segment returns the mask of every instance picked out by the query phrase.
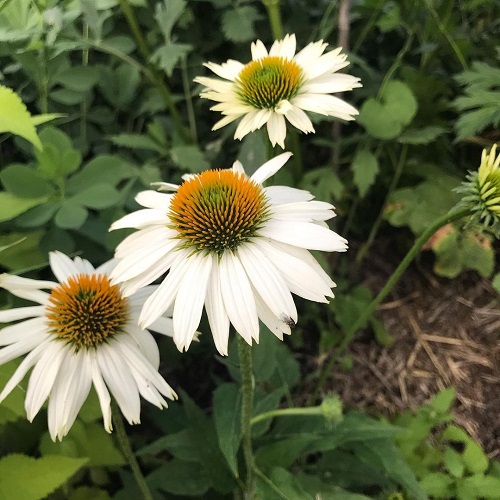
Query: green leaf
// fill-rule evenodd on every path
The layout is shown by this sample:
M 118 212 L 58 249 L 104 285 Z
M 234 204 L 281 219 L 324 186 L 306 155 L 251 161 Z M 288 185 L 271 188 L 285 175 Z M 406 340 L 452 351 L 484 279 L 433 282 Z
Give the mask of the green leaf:
M 5 187 L 5 189 L 14 195 L 24 198 L 36 198 L 52 194 L 54 190 L 51 185 L 38 177 L 35 170 L 26 165 L 16 164 L 5 166 L 0 173 L 0 179 Z
M 377 158 L 367 149 L 361 149 L 356 154 L 353 160 L 351 167 L 354 174 L 354 183 L 358 189 L 360 197 L 363 198 L 373 184 L 379 171 L 379 166 Z
M 106 432 L 100 422 L 86 424 L 84 428 L 84 433 L 79 434 L 78 439 L 79 444 L 84 450 L 86 455 L 89 459 L 89 465 L 96 467 L 101 466 L 121 466 L 126 463 L 124 458 L 117 446 L 113 435 Z
M 175 495 L 192 496 L 200 496 L 207 492 L 211 485 L 210 477 L 205 469 L 199 464 L 191 462 L 186 462 L 175 458 L 165 463 L 164 463 L 147 477 L 147 483 L 150 486 Z
M 48 201 L 29 210 L 23 214 L 18 217 L 16 221 L 17 226 L 24 228 L 32 228 L 41 226 L 47 222 L 53 217 L 56 212 L 60 207 L 60 202 L 54 202 Z
M 13 270 L 20 271 L 24 269 L 30 269 L 41 264 L 46 263 L 47 258 L 40 253 L 39 245 L 43 232 L 25 233 L 16 232 L 0 236 L 0 246 L 6 246 L 21 239 L 22 241 L 16 245 L 6 249 L 0 253 L 0 264 L 9 270 Z
M 486 455 L 479 444 L 474 441 L 470 439 L 465 448 L 463 455 L 463 460 L 468 471 L 474 474 L 484 473 L 488 467 L 488 459 Z
M 227 383 L 219 386 L 213 393 L 213 414 L 219 446 L 234 476 L 238 477 L 237 453 L 239 448 L 241 437 L 241 395 L 238 385 L 231 383 Z
M 465 478 L 457 484 L 457 498 L 460 500 L 467 500 L 480 498 L 496 500 L 499 498 L 500 486 L 500 479 L 492 476 L 485 476 L 481 474 L 479 474 Z
M 242 142 L 240 150 L 237 159 L 241 162 L 245 169 L 245 172 L 250 176 L 262 165 L 267 161 L 266 154 L 266 144 L 264 140 L 263 134 L 257 133 L 252 133 L 245 136 Z
M 88 499 L 97 500 L 110 500 L 111 498 L 108 492 L 104 490 L 94 487 L 82 486 L 72 490 L 69 495 L 68 500 L 90 500 Z
M 256 483 L 257 487 L 257 497 L 268 500 L 280 500 L 284 498 L 288 499 L 313 500 L 315 497 L 305 491 L 296 477 L 282 467 L 277 467 L 272 470 L 267 482 L 262 480 L 259 475 Z
M 34 145 L 37 149 L 42 150 L 42 144 L 38 136 L 30 114 L 25 105 L 17 94 L 13 92 L 10 88 L 4 86 L 0 86 L 0 133 L 7 132 L 23 137 Z
M 69 200 L 62 203 L 54 218 L 55 225 L 62 229 L 78 229 L 84 224 L 88 216 L 88 211 L 83 205 L 73 200 Z
M 58 118 L 66 116 L 65 114 L 59 113 L 52 113 L 48 114 L 42 114 L 30 117 L 32 122 L 35 126 L 43 124 Z
M 383 139 L 392 139 L 398 137 L 401 133 L 404 127 L 410 123 L 415 115 L 417 110 L 417 102 L 410 88 L 404 83 L 400 81 L 390 81 L 383 89 L 380 96 L 380 100 L 370 98 L 363 103 L 357 120 L 363 125 L 369 134 L 376 138 Z
M 228 466 L 219 448 L 217 435 L 213 422 L 207 418 L 201 410 L 186 393 L 182 392 L 182 399 L 188 422 L 192 441 L 198 445 L 198 455 L 201 463 L 207 470 L 214 488 L 221 493 L 227 493 L 233 489 L 235 484 Z
M 38 500 L 44 498 L 53 491 L 64 484 L 67 480 L 86 464 L 88 460 L 84 458 L 74 458 L 59 456 L 47 456 L 37 459 L 23 455 L 13 454 L 0 459 L 0 498 L 22 500 Z
M 443 457 L 444 465 L 451 475 L 457 478 L 462 477 L 464 472 L 464 462 L 460 454 L 453 449 L 447 446 L 443 453 Z
M 456 395 L 456 391 L 454 387 L 450 387 L 442 390 L 437 394 L 429 401 L 428 406 L 439 414 L 447 414 L 450 410 L 455 400 Z
M 446 132 L 445 128 L 437 126 L 429 126 L 418 129 L 407 129 L 398 137 L 397 141 L 400 143 L 415 145 L 427 144 L 431 143 L 440 136 Z
M 188 44 L 183 44 L 170 42 L 160 47 L 152 54 L 151 59 L 152 62 L 157 65 L 166 72 L 168 76 L 172 76 L 173 71 L 180 60 L 186 56 L 192 50 L 192 46 Z
M 184 11 L 187 5 L 184 0 L 165 0 L 161 4 L 161 2 L 156 3 L 155 18 L 166 41 L 169 42 L 171 39 L 171 33 L 174 26 Z
M 181 431 L 163 436 L 146 446 L 137 451 L 138 456 L 154 455 L 163 451 L 167 451 L 176 458 L 185 461 L 199 462 L 198 444 L 193 441 L 190 429 L 188 428 Z
M 430 496 L 434 498 L 445 498 L 452 496 L 453 490 L 454 479 L 443 473 L 439 472 L 431 472 L 426 475 L 421 479 L 420 484 L 426 493 Z
M 316 475 L 312 476 L 304 473 L 300 473 L 295 475 L 301 486 L 304 490 L 319 500 L 371 500 L 370 497 L 361 494 L 349 492 L 341 488 L 325 483 Z
M 222 18 L 222 28 L 226 39 L 236 43 L 241 42 L 246 42 L 255 39 L 256 35 L 254 27 L 255 22 L 261 18 L 256 8 L 249 5 L 240 5 L 242 6 L 237 6 L 233 9 L 224 11 Z
M 192 173 L 198 173 L 208 168 L 209 164 L 206 160 L 203 154 L 199 148 L 191 145 L 192 146 L 176 146 L 172 148 L 170 152 L 172 161 L 180 167 Z
M 52 127 L 47 127 L 39 134 L 44 147 L 42 152 L 37 153 L 37 158 L 39 163 L 39 167 L 37 172 L 39 176 L 45 179 L 53 180 L 65 177 L 79 168 L 81 161 L 81 156 L 80 152 L 73 148 L 71 140 L 68 135 L 61 131 Z
M 74 66 L 64 71 L 57 74 L 53 77 L 53 82 L 60 84 L 64 87 L 72 91 L 79 92 L 87 92 L 95 85 L 96 85 L 99 79 L 99 73 L 96 67 L 90 66 Z
M 95 184 L 87 188 L 76 194 L 72 197 L 72 201 L 83 205 L 89 208 L 100 210 L 101 209 L 108 208 L 118 203 L 121 198 L 121 193 L 112 186 L 108 184 Z
M 158 143 L 149 136 L 142 134 L 118 134 L 110 137 L 111 142 L 117 145 L 134 149 L 143 149 L 155 151 L 164 154 L 166 151 L 166 147 L 163 145 Z
M 0 192 L 0 222 L 11 220 L 14 218 L 30 209 L 47 201 L 48 197 L 44 196 L 35 198 L 21 198 L 7 192 Z

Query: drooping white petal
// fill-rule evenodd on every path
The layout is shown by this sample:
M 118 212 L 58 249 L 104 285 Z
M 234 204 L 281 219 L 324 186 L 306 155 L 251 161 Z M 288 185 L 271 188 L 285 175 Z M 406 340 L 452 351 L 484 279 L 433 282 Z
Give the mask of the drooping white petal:
M 283 334 L 291 335 L 290 327 L 274 315 L 261 298 L 258 295 L 255 297 L 256 301 L 256 305 L 259 318 L 264 324 L 278 339 L 283 340 Z
M 203 65 L 222 78 L 229 80 L 234 81 L 242 69 L 243 69 L 244 65 L 238 61 L 233 60 L 229 60 L 225 63 L 221 64 L 221 65 L 209 62 Z
M 111 224 L 109 231 L 126 228 L 133 228 L 140 229 L 146 227 L 151 224 L 159 224 L 167 222 L 167 217 L 165 213 L 155 209 L 142 209 L 124 216 Z
M 299 94 L 310 93 L 316 94 L 319 93 L 334 93 L 348 91 L 362 86 L 359 78 L 347 74 L 339 73 L 337 74 L 327 74 L 307 82 L 301 87 Z
M 7 310 L 0 310 L 0 323 L 5 323 L 22 319 L 31 318 L 37 316 L 42 316 L 45 311 L 45 306 L 29 306 L 27 307 L 21 307 L 13 309 Z
M 190 265 L 185 272 L 181 282 L 176 296 L 173 316 L 174 328 L 174 341 L 177 347 L 181 352 L 188 349 L 197 328 L 200 322 L 209 277 L 212 265 L 212 260 L 211 256 L 206 256 L 201 253 L 190 257 Z
M 102 415 L 103 415 L 103 421 L 105 429 L 109 434 L 112 430 L 111 397 L 102 376 L 97 357 L 96 351 L 90 351 L 89 356 L 91 367 L 92 382 L 98 397 Z
M 263 110 L 254 110 L 244 115 L 237 127 L 235 133 L 234 138 L 241 140 L 244 136 L 262 126 L 266 122 L 262 120 L 262 116 L 266 116 L 266 113 L 262 114 L 261 111 Z
M 39 332 L 41 331 L 35 331 L 31 332 L 27 332 L 20 340 L 1 349 L 0 350 L 0 365 L 4 364 L 12 360 L 29 352 L 45 340 L 50 337 L 50 334 Z
M 287 219 L 292 220 L 295 218 L 298 220 L 310 219 L 312 221 L 325 221 L 335 217 L 332 205 L 328 203 L 314 200 L 310 201 L 282 204 L 273 206 L 273 219 Z
M 344 101 L 334 96 L 322 94 L 316 94 L 309 93 L 297 95 L 293 98 L 292 103 L 296 106 L 305 110 L 315 112 L 324 115 L 337 117 L 346 120 L 351 120 L 359 113 L 355 108 Z
M 286 119 L 295 127 L 301 131 L 307 134 L 315 131 L 313 125 L 311 121 L 304 111 L 303 111 L 298 107 L 292 105 L 292 109 L 285 114 Z
M 47 347 L 36 364 L 31 374 L 26 394 L 25 403 L 25 407 L 28 420 L 31 422 L 37 414 L 45 401 L 49 396 L 61 367 L 62 361 L 67 349 L 65 345 L 61 342 L 55 340 L 47 343 Z
M 270 141 L 273 146 L 277 144 L 281 146 L 284 150 L 285 147 L 284 142 L 286 135 L 286 127 L 285 120 L 283 116 L 276 113 L 272 113 L 269 118 L 267 124 L 267 128 Z
M 334 251 L 342 252 L 347 250 L 347 241 L 336 233 L 328 229 L 315 224 L 297 221 L 276 221 L 270 220 L 259 232 L 259 234 L 281 242 L 299 247 L 313 250 Z
M 277 205 L 311 200 L 315 197 L 311 193 L 307 191 L 289 187 L 285 186 L 269 186 L 264 189 L 267 198 L 271 201 L 272 205 Z
M 57 283 L 50 281 L 40 281 L 8 274 L 0 274 L 0 288 L 4 288 L 14 295 L 18 297 L 33 301 L 45 305 L 47 302 L 49 295 L 48 293 L 41 290 L 42 288 L 51 289 L 57 286 Z
M 273 158 L 265 163 L 260 167 L 256 171 L 250 178 L 259 184 L 263 184 L 266 180 L 272 176 L 278 171 L 279 171 L 292 155 L 292 152 L 285 152 Z
M 146 208 L 153 209 L 166 213 L 169 209 L 171 200 L 173 195 L 171 194 L 167 194 L 152 190 L 146 190 L 138 193 L 135 198 L 136 202 Z
M 172 317 L 170 318 L 165 316 L 161 316 L 156 319 L 153 323 L 148 326 L 148 329 L 158 333 L 166 336 L 173 337 L 174 330 Z
M 253 287 L 275 316 L 279 318 L 290 318 L 295 324 L 297 321 L 297 311 L 293 299 L 287 286 L 281 275 L 275 267 L 262 251 L 253 243 L 240 245 L 237 252 L 239 258 Z
M 258 318 L 253 293 L 244 269 L 238 258 L 231 251 L 226 251 L 220 260 L 219 268 L 220 274 L 220 278 L 221 294 L 223 298 L 225 309 L 230 320 L 238 332 L 245 340 L 248 344 L 252 345 L 252 338 L 258 342 L 259 327 L 258 326 Z
M 54 274 L 60 283 L 64 283 L 68 278 L 79 274 L 81 273 L 80 269 L 76 266 L 74 261 L 64 254 L 58 251 L 49 253 L 49 258 L 50 266 Z
M 137 324 L 129 324 L 127 327 L 127 333 L 134 341 L 139 349 L 154 369 L 158 369 L 160 362 L 160 355 L 157 343 L 148 330 L 141 330 Z M 162 319 L 169 320 L 171 321 L 170 318 L 166 318 L 160 317 L 157 322 Z
M 212 128 L 212 131 L 215 131 L 236 120 L 242 115 L 239 114 L 236 114 L 232 115 L 226 116 L 217 122 L 215 124 Z
M 212 256 L 213 260 L 210 279 L 209 279 L 205 301 L 205 306 L 210 327 L 214 340 L 217 349 L 221 355 L 228 355 L 228 344 L 230 325 L 229 318 L 225 309 L 221 289 L 219 274 L 219 270 L 216 256 Z
M 26 338 L 33 336 L 37 336 L 41 341 L 47 337 L 47 328 L 45 319 L 42 317 L 36 317 L 22 322 L 7 326 L 0 330 L 0 346 L 8 345 L 17 342 L 24 342 Z

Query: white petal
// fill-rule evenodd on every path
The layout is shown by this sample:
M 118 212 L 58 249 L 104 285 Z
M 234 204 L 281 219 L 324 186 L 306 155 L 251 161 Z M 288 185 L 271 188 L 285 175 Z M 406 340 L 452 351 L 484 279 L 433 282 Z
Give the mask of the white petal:
M 172 318 L 163 316 L 158 317 L 153 323 L 148 326 L 148 329 L 166 336 L 173 337 L 174 330 Z
M 249 278 L 252 285 L 265 303 L 276 317 L 290 319 L 295 323 L 297 322 L 297 311 L 291 294 L 283 278 L 276 268 L 266 256 L 255 244 L 250 243 L 241 245 L 238 249 L 238 256 Z
M 157 191 L 151 190 L 146 190 L 138 193 L 135 198 L 136 202 L 146 208 L 155 209 L 161 212 L 167 212 L 169 209 L 171 200 L 173 195 L 161 193 Z
M 239 334 L 245 339 L 248 344 L 252 345 L 252 338 L 258 342 L 259 327 L 256 306 L 252 290 L 246 274 L 242 265 L 238 258 L 231 251 L 226 251 L 220 260 L 219 268 L 220 272 L 220 280 L 221 292 L 224 302 L 225 309 L 231 322 Z
M 0 310 L 0 323 L 5 323 L 22 319 L 31 318 L 37 316 L 43 316 L 45 312 L 45 306 L 30 306 L 28 307 L 21 307 L 13 309 L 7 310 Z
M 341 54 L 341 48 L 337 48 L 337 49 L 324 54 L 312 63 L 312 60 L 304 64 L 303 69 L 308 79 L 313 79 L 327 73 L 332 73 L 345 67 L 349 64 L 346 60 L 348 55 L 344 54 Z
M 224 305 L 221 289 L 219 273 L 219 269 L 216 256 L 213 256 L 213 262 L 205 300 L 205 306 L 210 327 L 214 340 L 217 349 L 221 355 L 228 355 L 228 343 L 230 326 L 230 322 L 226 311 Z
M 333 211 L 333 206 L 329 203 L 313 200 L 313 201 L 290 203 L 277 205 L 273 206 L 273 219 L 290 219 L 318 221 L 325 221 L 332 218 L 336 215 Z
M 283 333 L 290 335 L 291 333 L 290 327 L 274 315 L 272 312 L 262 300 L 259 296 L 256 296 L 256 301 L 257 311 L 260 319 L 264 324 L 275 336 L 281 340 L 283 340 Z
M 296 54 L 293 59 L 297 64 L 303 68 L 309 64 L 313 64 L 322 55 L 328 44 L 321 40 L 309 44 Z
M 189 348 L 195 332 L 200 322 L 209 277 L 212 264 L 212 257 L 199 254 L 190 257 L 190 263 L 185 272 L 179 287 L 176 297 L 173 315 L 174 329 L 174 341 L 180 352 Z
M 203 64 L 208 68 L 216 74 L 222 78 L 229 80 L 234 81 L 244 66 L 241 62 L 233 60 L 229 60 L 225 63 L 221 64 L 221 65 L 209 62 Z
M 2 402 L 10 393 L 21 381 L 34 364 L 36 364 L 45 350 L 47 346 L 47 342 L 41 342 L 25 357 L 16 370 L 5 386 L 0 394 L 0 402 Z M 0 364 L 4 364 L 4 362 L 0 362 Z
M 245 172 L 244 168 L 242 164 L 239 160 L 237 160 L 233 163 L 232 170 L 234 172 L 240 174 L 245 174 Z
M 259 40 L 257 40 L 257 41 L 251 44 L 251 48 L 252 60 L 257 60 L 265 57 L 269 54 L 268 53 L 263 43 Z
M 179 187 L 177 184 L 170 183 L 164 182 L 153 182 L 149 184 L 152 186 L 157 186 L 158 191 L 167 191 L 165 192 L 177 191 Z
M 108 276 L 116 266 L 118 264 L 119 260 L 114 258 L 102 264 L 97 268 L 95 270 L 95 274 L 98 275 L 104 275 Z
M 306 113 L 296 106 L 292 106 L 291 110 L 287 112 L 285 116 L 288 121 L 295 127 L 306 134 L 315 131 L 312 123 Z
M 80 274 L 81 271 L 75 263 L 74 261 L 64 254 L 58 251 L 49 253 L 49 260 L 51 268 L 54 274 L 60 283 L 64 283 L 68 278 Z
M 127 421 L 131 424 L 136 424 L 140 423 L 140 399 L 138 389 L 134 379 L 127 364 L 128 361 L 122 357 L 120 352 L 113 348 L 114 346 L 106 344 L 102 344 L 97 351 L 97 358 L 100 370 L 106 384 Z
M 48 343 L 45 350 L 36 364 L 31 374 L 26 394 L 25 403 L 25 407 L 27 415 L 27 419 L 31 422 L 37 414 L 44 403 L 49 396 L 61 366 L 64 355 L 67 349 L 64 343 L 56 340 Z
M 239 115 L 228 115 L 230 116 L 226 116 L 217 122 L 215 124 L 212 128 L 212 131 L 215 131 L 231 123 L 236 120 L 241 116 Z
M 261 110 L 256 110 L 246 114 L 239 123 L 237 128 L 235 132 L 234 138 L 241 140 L 244 136 L 262 126 L 264 122 L 261 123 L 262 119 L 261 117 L 262 115 Z
M 348 91 L 362 86 L 359 78 L 347 74 L 339 73 L 337 74 L 332 74 L 324 75 L 308 82 L 303 85 L 300 90 L 300 94 L 307 93 L 332 93 Z
M 0 346 L 8 345 L 17 342 L 22 342 L 27 337 L 35 335 L 40 335 L 40 338 L 45 338 L 47 335 L 46 319 L 42 317 L 36 317 L 19 323 L 8 326 L 0 330 Z
M 296 48 L 296 39 L 295 34 L 289 35 L 287 33 L 281 43 L 278 47 L 276 54 L 272 53 L 272 48 L 269 55 L 276 55 L 284 58 L 289 60 L 293 58 L 295 54 Z
M 233 83 L 220 80 L 212 78 L 204 77 L 198 77 L 193 80 L 210 89 L 220 93 L 232 93 L 233 89 Z
M 272 176 L 278 171 L 279 171 L 292 155 L 292 152 L 285 152 L 273 158 L 265 163 L 260 167 L 256 171 L 250 178 L 259 184 L 263 184 L 266 180 Z
M 163 224 L 169 221 L 166 213 L 153 209 L 141 209 L 124 216 L 111 224 L 109 231 L 112 231 L 117 229 L 130 228 L 142 229 L 152 224 Z
M 21 339 L 14 343 L 0 349 L 0 366 L 12 360 L 29 352 L 45 340 L 51 337 L 51 335 L 37 331 L 26 332 Z
M 165 312 L 174 300 L 180 285 L 182 279 L 191 262 L 189 250 L 183 250 L 178 252 L 171 267 L 170 272 L 157 289 L 145 303 L 140 316 L 140 327 L 146 328 Z
M 285 186 L 272 186 L 264 188 L 266 196 L 271 202 L 273 206 L 288 203 L 300 202 L 305 201 L 311 200 L 315 197 L 311 193 L 307 191 L 289 187 Z
M 267 128 L 270 141 L 273 146 L 279 144 L 284 150 L 284 142 L 286 135 L 286 125 L 285 120 L 283 116 L 276 113 L 272 113 L 269 118 L 267 124 Z
M 96 351 L 90 351 L 89 355 L 91 362 L 91 367 L 92 381 L 98 397 L 101 410 L 103 417 L 104 427 L 107 432 L 112 432 L 112 426 L 111 403 L 111 398 L 102 376 L 97 357 Z
M 160 225 L 151 226 L 140 230 L 126 237 L 116 248 L 115 257 L 121 259 L 134 252 L 152 244 L 159 239 L 166 241 L 167 239 L 175 237 L 177 233 L 175 230 L 165 227 L 169 220 L 165 219 L 165 221 Z
M 344 101 L 334 96 L 329 95 L 308 93 L 295 96 L 292 101 L 294 105 L 302 109 L 318 113 L 324 115 L 337 117 L 346 120 L 352 120 L 355 115 L 359 114 L 355 108 Z
M 4 274 L 0 274 L 0 288 L 4 288 L 14 295 L 18 297 L 33 301 L 45 305 L 47 302 L 49 295 L 48 293 L 41 290 L 43 288 L 51 289 L 57 286 L 57 283 L 50 281 L 42 281 L 25 278 L 14 275 Z
M 315 224 L 297 221 L 276 221 L 270 220 L 259 232 L 259 234 L 281 242 L 299 247 L 313 250 L 334 251 L 342 252 L 347 250 L 347 241 L 334 232 L 328 229 Z
M 139 349 L 151 365 L 156 369 L 158 369 L 160 364 L 160 356 L 158 346 L 155 340 L 148 330 L 142 330 L 136 325 L 127 325 L 127 332 L 137 345 Z M 158 319 L 168 319 L 162 317 Z

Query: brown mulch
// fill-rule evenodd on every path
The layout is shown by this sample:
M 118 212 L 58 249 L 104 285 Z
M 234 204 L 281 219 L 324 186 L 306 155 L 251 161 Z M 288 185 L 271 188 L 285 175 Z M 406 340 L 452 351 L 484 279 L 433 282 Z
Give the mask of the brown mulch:
M 427 259 L 423 258 L 424 263 L 410 266 L 401 280 L 379 308 L 379 317 L 395 339 L 391 347 L 382 347 L 367 333 L 360 333 L 346 351 L 354 359 L 354 368 L 348 373 L 342 373 L 337 370 L 328 387 L 340 395 L 346 407 L 354 406 L 390 416 L 407 409 L 414 409 L 428 400 L 441 389 L 454 385 L 458 394 L 453 410 L 456 420 L 472 437 L 481 443 L 490 458 L 500 456 L 500 299 L 488 280 L 480 278 L 476 273 L 467 272 L 453 280 L 435 277 Z M 365 268 L 370 267 L 370 271 L 364 282 L 376 294 L 392 271 L 382 257 L 371 257 Z

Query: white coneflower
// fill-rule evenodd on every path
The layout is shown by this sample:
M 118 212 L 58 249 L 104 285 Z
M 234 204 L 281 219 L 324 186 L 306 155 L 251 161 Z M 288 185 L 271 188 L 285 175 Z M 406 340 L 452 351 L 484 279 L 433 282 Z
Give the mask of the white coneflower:
M 297 321 L 297 314 L 291 292 L 314 301 L 327 302 L 334 284 L 308 250 L 346 251 L 347 241 L 328 228 L 325 221 L 335 216 L 333 206 L 326 202 L 314 201 L 310 192 L 283 186 L 262 187 L 262 183 L 282 167 L 292 154 L 284 153 L 261 166 L 250 178 L 246 175 L 240 162 L 235 162 L 232 169 L 207 171 L 191 176 L 180 186 L 160 183 L 164 189 L 173 190 L 174 194 L 145 191 L 138 194 L 136 201 L 146 208 L 130 214 L 112 224 L 111 229 L 132 227 L 140 230 L 125 239 L 117 248 L 116 256 L 121 260 L 112 273 L 113 282 L 121 282 L 125 294 L 132 293 L 170 270 L 156 292 L 146 301 L 140 317 L 141 327 L 149 326 L 173 303 L 174 341 L 180 350 L 188 349 L 205 307 L 216 346 L 220 353 L 226 355 L 230 323 L 249 344 L 259 338 L 259 318 L 281 339 Z
M 108 274 L 117 263 L 112 260 L 96 269 L 87 261 L 77 257 L 73 260 L 58 251 L 49 255 L 51 268 L 59 282 L 34 280 L 6 274 L 0 275 L 0 286 L 16 296 L 36 302 L 40 305 L 0 311 L 0 322 L 24 321 L 0 329 L 0 365 L 18 357 L 27 354 L 0 394 L 0 402 L 8 395 L 32 368 L 25 399 L 27 418 L 32 421 L 48 397 L 48 426 L 52 440 L 61 439 L 68 433 L 93 384 L 98 396 L 106 430 L 112 432 L 110 393 L 131 425 L 140 422 L 140 396 L 160 408 L 168 406 L 163 396 L 176 400 L 176 394 L 158 373 L 159 353 L 157 345 L 151 334 L 137 326 L 139 314 L 146 300 L 157 287 L 147 287 L 128 297 L 123 296 L 120 286 L 111 284 Z M 159 317 L 150 329 L 172 336 L 172 319 Z
M 268 53 L 263 43 L 259 40 L 251 45 L 252 61 L 245 65 L 235 60 L 229 60 L 221 65 L 213 63 L 205 64 L 211 71 L 227 81 L 199 76 L 194 80 L 208 88 L 200 96 L 218 102 L 212 109 L 225 115 L 213 128 L 213 131 L 241 118 L 235 133 L 235 138 L 239 139 L 267 124 L 268 135 L 273 146 L 278 144 L 283 148 L 286 135 L 286 121 L 304 133 L 314 132 L 314 127 L 304 110 L 351 121 L 358 111 L 341 99 L 328 94 L 348 91 L 361 86 L 359 78 L 349 75 L 336 72 L 349 64 L 340 48 L 324 53 L 328 45 L 321 40 L 310 44 L 296 54 L 296 42 L 295 35 L 286 35 L 283 40 L 275 41 Z

